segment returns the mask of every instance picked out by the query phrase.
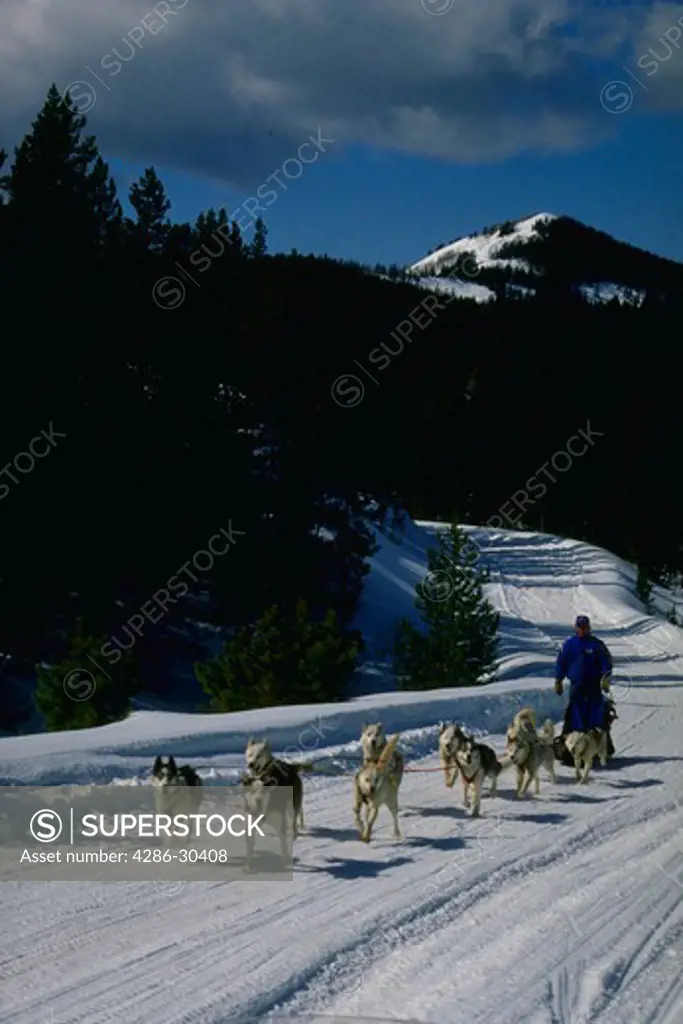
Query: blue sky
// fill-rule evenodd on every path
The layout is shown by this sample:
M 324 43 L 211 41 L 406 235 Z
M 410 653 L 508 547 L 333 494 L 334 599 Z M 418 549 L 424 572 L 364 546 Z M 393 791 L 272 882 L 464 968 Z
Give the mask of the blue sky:
M 264 214 L 271 250 L 321 253 L 368 262 L 408 264 L 439 244 L 497 222 L 541 211 L 573 216 L 628 242 L 683 261 L 682 214 L 683 4 L 637 0 L 229 0 L 123 0 L 95 6 L 91 0 L 3 0 L 3 32 L 0 36 L 0 145 L 9 148 L 26 132 L 53 80 L 84 113 L 123 192 L 144 167 L 154 165 L 166 185 L 176 220 L 188 220 L 212 206 L 233 212 L 318 130 L 335 142 L 272 200 Z
M 618 139 L 576 153 L 541 157 L 522 156 L 497 163 L 462 166 L 435 159 L 391 153 L 374 153 L 358 147 L 321 159 L 288 187 L 265 213 L 269 250 L 322 253 L 367 263 L 412 263 L 437 245 L 495 223 L 542 211 L 572 216 L 646 250 L 683 262 L 683 189 L 680 182 L 683 163 L 683 129 L 677 116 L 640 117 L 626 112 Z M 173 203 L 172 220 L 193 220 L 202 209 L 225 207 L 230 214 L 252 193 L 160 166 L 159 172 Z M 123 193 L 144 167 L 115 160 L 109 163 Z

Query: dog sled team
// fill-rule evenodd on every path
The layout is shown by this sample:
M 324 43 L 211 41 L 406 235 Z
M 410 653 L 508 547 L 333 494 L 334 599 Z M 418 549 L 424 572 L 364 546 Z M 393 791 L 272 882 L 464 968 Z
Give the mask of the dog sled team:
M 500 759 L 492 748 L 466 733 L 459 724 L 442 723 L 439 734 L 439 756 L 446 787 L 451 789 L 460 777 L 464 807 L 474 816 L 479 816 L 484 782 L 490 780 L 490 796 L 496 796 L 499 775 L 508 768 L 516 769 L 516 796 L 523 799 L 533 783 L 535 794 L 539 794 L 541 768 L 556 783 L 556 761 L 574 768 L 577 781 L 585 784 L 597 756 L 603 768 L 614 752 L 610 731 L 617 712 L 609 695 L 613 661 L 604 643 L 593 636 L 587 616 L 577 616 L 574 635 L 565 642 L 557 658 L 554 689 L 561 697 L 565 677 L 572 685 L 562 731 L 557 738 L 550 718 L 538 729 L 534 712 L 529 706 L 518 711 L 506 732 L 505 754 Z M 364 724 L 360 739 L 362 763 L 354 778 L 354 817 L 360 840 L 369 843 L 380 810 L 384 805 L 392 817 L 394 838 L 402 838 L 399 823 L 399 792 L 405 769 L 404 757 L 397 748 L 398 734 L 388 739 L 381 723 Z M 292 764 L 275 757 L 267 741 L 249 738 L 245 753 L 247 771 L 241 779 L 247 801 L 257 805 L 272 786 L 292 788 L 291 832 L 295 840 L 304 825 L 302 773 L 314 769 L 314 763 Z M 181 787 L 200 787 L 201 779 L 189 765 L 178 768 L 173 758 L 156 758 L 151 782 L 166 794 Z

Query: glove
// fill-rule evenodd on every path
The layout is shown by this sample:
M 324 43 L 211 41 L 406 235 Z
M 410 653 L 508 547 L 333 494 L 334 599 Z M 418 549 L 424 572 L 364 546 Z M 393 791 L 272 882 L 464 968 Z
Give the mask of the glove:
M 609 694 L 611 685 L 611 678 L 609 675 L 605 675 L 601 681 L 601 686 L 602 690 L 605 694 Z
M 558 696 L 563 696 L 563 684 L 561 680 L 555 680 L 555 691 Z

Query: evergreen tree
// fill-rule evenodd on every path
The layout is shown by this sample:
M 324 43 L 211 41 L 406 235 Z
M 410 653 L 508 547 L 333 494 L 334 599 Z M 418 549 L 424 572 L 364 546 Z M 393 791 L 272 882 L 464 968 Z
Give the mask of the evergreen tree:
M 420 631 L 406 619 L 400 621 L 396 634 L 394 668 L 400 687 L 407 689 L 427 689 L 474 685 L 487 681 L 495 669 L 498 644 L 497 633 L 500 618 L 483 594 L 483 587 L 488 579 L 488 571 L 476 565 L 479 553 L 469 545 L 463 532 L 453 523 L 447 533 L 438 533 L 438 548 L 428 551 L 428 573 L 417 587 L 416 607 L 428 631 Z
M 255 220 L 254 231 L 254 237 L 248 252 L 252 258 L 260 258 L 267 254 L 267 229 L 263 220 L 260 216 Z
M 238 711 L 253 708 L 292 704 L 336 701 L 344 699 L 347 685 L 355 669 L 362 642 L 359 632 L 342 630 L 335 611 L 329 610 L 321 621 L 312 621 L 306 601 L 300 600 L 291 613 L 285 613 L 276 606 L 270 607 L 254 625 L 241 627 L 220 655 L 208 662 L 195 664 L 196 677 L 212 700 L 212 707 L 218 711 Z
M 680 624 L 678 616 L 676 612 L 676 608 L 674 604 L 672 604 L 671 608 L 666 617 L 668 622 L 674 625 L 679 626 Z
M 639 565 L 638 567 L 636 583 L 636 594 L 643 604 L 648 613 L 652 613 L 652 602 L 651 598 L 653 587 L 649 579 L 648 575 L 643 567 Z
M 136 661 L 132 652 L 123 652 L 121 659 L 111 667 L 108 675 L 98 667 L 103 660 L 101 650 L 108 636 L 96 637 L 85 633 L 80 616 L 67 639 L 68 651 L 64 659 L 52 666 L 37 665 L 36 706 L 43 716 L 47 731 L 87 728 L 108 724 L 126 717 L 130 710 L 130 700 L 140 689 L 135 670 Z
M 137 215 L 137 221 L 134 226 L 135 233 L 150 252 L 161 252 L 168 243 L 170 228 L 168 215 L 171 205 L 164 188 L 153 167 L 146 169 L 138 182 L 133 184 L 129 191 L 129 200 Z

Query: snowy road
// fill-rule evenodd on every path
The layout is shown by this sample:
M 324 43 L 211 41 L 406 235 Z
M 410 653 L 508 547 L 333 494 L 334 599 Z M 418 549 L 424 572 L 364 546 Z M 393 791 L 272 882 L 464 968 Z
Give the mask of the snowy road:
M 459 789 L 447 791 L 439 772 L 407 772 L 401 790 L 403 842 L 392 841 L 388 814 L 382 811 L 371 847 L 360 844 L 353 829 L 351 778 L 306 778 L 306 834 L 297 843 L 293 882 L 190 883 L 164 894 L 148 883 L 5 883 L 0 890 L 3 924 L 0 941 L 0 1020 L 6 1024 L 204 1024 L 311 1013 L 477 1024 L 679 1024 L 683 1017 L 683 754 L 683 631 L 646 615 L 630 593 L 623 562 L 587 545 L 513 532 L 491 537 L 492 598 L 503 615 L 504 681 L 481 693 L 409 695 L 410 700 L 381 694 L 374 717 L 403 723 L 402 741 L 412 768 L 436 768 L 437 717 L 451 698 L 451 716 L 482 732 L 489 726 L 491 745 L 502 751 L 504 726 L 520 700 L 561 718 L 564 703 L 552 694 L 552 659 L 577 610 L 587 610 L 617 662 L 619 719 L 614 730 L 618 758 L 605 769 L 597 768 L 586 786 L 576 786 L 571 770 L 559 766 L 556 786 L 543 776 L 540 797 L 515 801 L 512 774 L 502 775 L 497 799 L 485 799 L 479 821 L 464 816 Z M 0 740 L 0 777 L 33 781 L 50 762 L 66 781 L 81 781 L 88 764 L 99 781 L 104 762 L 119 779 L 148 773 L 143 723 L 163 720 L 184 751 L 191 733 L 185 723 L 181 736 L 171 716 L 148 716 L 115 727 L 115 744 L 77 735 Z M 223 766 L 240 761 L 237 740 L 220 757 L 203 715 L 196 718 L 196 744 Z M 202 773 L 218 781 L 233 772 L 224 766 Z M 396 552 L 395 579 L 409 578 Z M 269 712 L 269 731 L 276 730 L 281 708 Z M 150 735 L 149 749 L 173 749 Z M 126 749 L 125 728 L 137 731 Z

